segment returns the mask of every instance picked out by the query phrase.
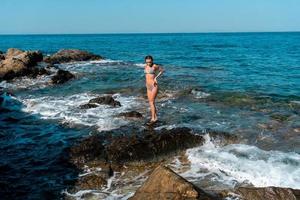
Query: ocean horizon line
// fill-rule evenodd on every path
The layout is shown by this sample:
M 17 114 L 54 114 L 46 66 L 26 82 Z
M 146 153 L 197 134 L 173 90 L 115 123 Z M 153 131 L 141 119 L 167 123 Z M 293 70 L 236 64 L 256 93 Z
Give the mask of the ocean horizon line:
M 152 35 L 174 34 L 236 34 L 263 33 L 300 33 L 300 30 L 296 31 L 223 31 L 217 32 L 219 31 L 205 32 L 122 32 L 116 33 L 118 32 L 97 33 L 0 33 L 0 36 L 17 36 L 36 35 L 140 35 L 145 34 Z

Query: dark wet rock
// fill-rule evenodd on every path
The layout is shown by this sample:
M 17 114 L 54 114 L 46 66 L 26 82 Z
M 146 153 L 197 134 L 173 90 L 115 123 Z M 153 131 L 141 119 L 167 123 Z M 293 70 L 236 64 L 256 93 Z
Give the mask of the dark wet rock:
M 75 77 L 73 74 L 68 71 L 67 71 L 60 69 L 59 69 L 56 74 L 57 75 L 54 75 L 51 79 L 53 84 L 61 84 L 66 82 Z
M 120 164 L 132 162 L 155 161 L 160 161 L 165 156 L 176 153 L 189 148 L 197 146 L 203 143 L 204 141 L 203 137 L 199 135 L 193 134 L 189 128 L 175 128 L 170 130 L 162 129 L 158 131 L 150 131 L 146 130 L 140 131 L 136 134 L 128 135 L 129 136 L 122 135 L 111 137 L 104 137 L 105 133 L 101 136 L 97 135 L 85 139 L 70 149 L 70 157 L 72 162 L 76 164 L 83 164 L 93 160 L 113 163 L 114 164 Z M 115 135 L 118 133 L 111 133 L 111 135 Z M 109 132 L 105 134 L 109 136 Z M 133 129 L 132 132 L 137 131 Z
M 108 96 L 103 96 L 94 98 L 89 101 L 89 103 L 93 103 L 100 104 L 110 105 L 114 107 L 121 106 L 121 103 L 120 102 L 115 100 L 111 95 L 106 95 Z
M 270 117 L 275 120 L 281 122 L 285 122 L 283 121 L 289 120 L 287 119 L 291 116 L 289 115 L 276 113 L 274 115 L 273 113 Z
M 78 164 L 87 163 L 88 161 L 97 160 L 101 160 L 105 159 L 105 148 L 103 144 L 104 140 L 103 141 L 103 137 L 99 136 L 95 135 L 97 136 L 92 136 L 85 139 L 81 142 L 70 148 L 69 153 L 72 162 L 76 164 Z
M 90 100 L 87 104 L 80 105 L 79 108 L 84 109 L 88 109 L 97 107 L 101 104 L 104 105 L 109 105 L 113 107 L 120 107 L 121 105 L 121 103 L 120 102 L 115 100 L 111 95 L 106 95 L 108 96 L 103 96 L 94 98 Z
M 134 118 L 142 118 L 143 117 L 142 114 L 136 111 L 128 111 L 130 112 L 125 112 L 121 113 L 118 115 L 119 117 Z
M 107 182 L 103 177 L 96 174 L 90 174 L 82 177 L 78 180 L 75 187 L 76 187 L 80 190 L 99 190 L 106 185 L 107 185 Z
M 272 187 L 238 187 L 238 188 L 234 190 L 224 191 L 221 196 L 224 197 L 232 197 L 237 196 L 241 199 L 244 200 L 296 200 L 300 199 L 300 190 L 295 190 L 290 188 Z
M 5 59 L 5 55 L 1 53 L 0 54 L 0 61 Z
M 183 200 L 187 199 L 192 200 L 211 200 L 216 199 L 180 176 L 170 169 L 164 166 L 159 166 L 153 171 L 146 181 L 135 193 L 133 197 L 129 198 L 131 200 L 141 200 L 139 199 L 156 200 L 158 199 L 163 200 L 174 199 L 179 200 Z
M 135 161 L 159 160 L 161 156 L 166 155 L 170 153 L 175 153 L 181 150 L 184 150 L 188 148 L 194 147 L 204 142 L 203 136 L 193 134 L 190 129 L 186 128 L 175 128 L 170 130 L 163 129 L 154 133 L 146 133 L 141 136 L 135 135 L 128 137 L 121 136 L 113 139 L 106 147 L 107 155 L 108 160 L 117 163 L 121 163 Z
M 80 108 L 83 109 L 88 109 L 98 107 L 98 105 L 93 103 L 89 103 L 81 105 L 80 104 Z
M 52 55 L 47 57 L 45 57 L 44 62 L 50 63 L 53 64 L 65 63 L 69 62 L 80 61 L 99 60 L 103 59 L 101 56 L 93 54 L 89 52 L 76 49 L 63 49 Z
M 36 68 L 38 67 L 32 69 L 30 74 L 29 75 L 30 77 L 35 78 L 38 76 L 45 75 L 49 75 L 52 73 L 44 68 Z
M 9 118 L 6 118 L 2 121 L 13 123 L 15 123 L 21 120 L 13 117 L 7 117 Z
M 7 108 L 5 108 L 5 96 L 7 97 L 11 96 L 15 96 L 11 93 L 9 92 L 0 91 L 0 113 L 10 112 L 11 111 Z
M 210 129 L 206 129 L 206 131 L 209 135 L 212 140 L 214 140 L 214 143 L 223 144 L 221 145 L 233 144 L 239 142 L 239 138 L 234 134 L 222 131 L 218 131 Z
M 8 50 L 5 56 L 5 60 L 1 60 L 0 63 L 0 79 L 6 80 L 10 80 L 16 77 L 22 76 L 26 76 L 32 73 L 32 69 L 36 66 L 38 62 L 42 61 L 43 57 L 42 53 L 38 51 L 23 51 L 16 49 L 8 49 Z

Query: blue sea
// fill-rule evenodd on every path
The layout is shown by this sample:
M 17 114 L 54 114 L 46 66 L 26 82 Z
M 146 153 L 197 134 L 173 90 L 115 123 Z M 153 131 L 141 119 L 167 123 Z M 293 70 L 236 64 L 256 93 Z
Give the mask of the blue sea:
M 227 132 L 239 138 L 238 143 L 222 145 L 207 138 L 205 145 L 188 150 L 186 154 L 191 164 L 190 170 L 183 172 L 182 176 L 200 185 L 209 178 L 214 180 L 212 185 L 225 188 L 247 183 L 257 186 L 269 186 L 288 187 L 300 189 L 300 32 L 288 32 L 286 33 L 191 33 L 157 34 L 96 34 L 74 35 L 0 35 L 0 51 L 4 52 L 9 48 L 19 48 L 25 50 L 40 50 L 45 55 L 52 54 L 61 49 L 81 49 L 103 56 L 104 60 L 98 61 L 78 62 L 59 65 L 59 67 L 75 74 L 76 78 L 62 85 L 50 85 L 48 76 L 42 76 L 35 79 L 27 78 L 19 78 L 10 82 L 2 81 L 0 85 L 2 89 L 14 93 L 13 97 L 5 96 L 4 106 L 14 111 L 0 114 L 0 190 L 8 197 L 27 199 L 59 198 L 66 193 L 80 199 L 80 194 L 70 194 L 68 188 L 71 182 L 78 177 L 79 172 L 69 165 L 63 156 L 65 150 L 81 138 L 106 130 L 116 129 L 121 126 L 139 122 L 116 117 L 118 113 L 135 110 L 143 114 L 145 120 L 151 117 L 146 97 L 145 78 L 143 72 L 143 64 L 145 55 L 152 55 L 155 62 L 165 67 L 165 73 L 158 78 L 159 90 L 157 101 L 158 118 L 165 123 L 159 128 L 188 127 L 197 130 L 214 130 Z M 79 109 L 79 105 L 87 103 L 90 98 L 110 93 L 123 105 L 119 108 L 110 108 L 103 106 L 86 110 Z M 126 194 L 117 192 L 118 188 L 109 188 L 105 191 L 114 194 L 104 197 L 108 199 L 126 199 Z

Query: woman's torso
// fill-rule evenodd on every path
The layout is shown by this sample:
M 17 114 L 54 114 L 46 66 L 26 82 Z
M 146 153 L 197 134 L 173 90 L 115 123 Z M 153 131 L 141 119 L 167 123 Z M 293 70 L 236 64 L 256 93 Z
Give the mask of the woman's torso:
M 151 83 L 151 85 L 154 81 L 155 73 L 156 71 L 154 65 L 151 67 L 149 67 L 145 66 L 144 68 L 144 72 L 146 72 L 148 73 L 145 73 L 146 81 L 146 83 Z

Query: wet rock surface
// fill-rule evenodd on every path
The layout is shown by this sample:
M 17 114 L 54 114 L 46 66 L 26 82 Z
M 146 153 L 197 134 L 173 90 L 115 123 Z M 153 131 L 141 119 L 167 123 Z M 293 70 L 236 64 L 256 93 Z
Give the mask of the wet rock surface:
M 113 107 L 120 107 L 121 105 L 121 103 L 113 98 L 111 95 L 105 95 L 107 96 L 102 96 L 94 98 L 90 100 L 89 101 L 87 104 L 80 105 L 81 110 L 82 109 L 86 109 L 98 107 L 98 105 L 109 105 Z
M 68 71 L 64 71 L 66 70 L 59 69 L 55 75 L 51 78 L 52 83 L 55 84 L 62 84 L 70 80 L 71 78 L 72 80 L 75 76 L 71 73 Z
M 157 131 L 142 130 L 134 133 L 128 136 L 122 135 L 110 137 L 104 137 L 104 134 L 90 137 L 85 139 L 70 149 L 70 157 L 73 163 L 78 164 L 83 164 L 93 160 L 108 162 L 115 164 L 121 164 L 133 162 L 150 161 L 157 161 L 161 160 L 163 156 L 202 144 L 204 140 L 202 136 L 191 133 L 191 129 L 187 128 L 175 128 L 170 130 L 164 129 Z M 115 135 L 114 133 L 110 133 L 111 135 Z
M 143 117 L 142 114 L 136 111 L 128 111 L 130 112 L 125 112 L 121 113 L 118 115 L 119 117 L 132 118 L 139 118 L 139 119 Z
M 99 190 L 107 184 L 107 182 L 102 176 L 95 174 L 90 174 L 79 178 L 79 179 L 76 183 L 75 188 L 78 188 L 78 190 Z

